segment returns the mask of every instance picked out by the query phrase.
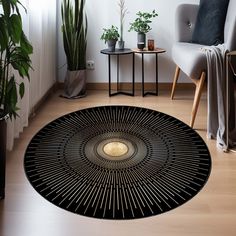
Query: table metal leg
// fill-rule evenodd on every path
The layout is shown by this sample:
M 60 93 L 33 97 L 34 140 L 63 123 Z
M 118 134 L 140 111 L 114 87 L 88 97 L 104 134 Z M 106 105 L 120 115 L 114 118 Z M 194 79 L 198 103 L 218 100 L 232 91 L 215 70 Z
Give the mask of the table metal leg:
M 157 97 L 158 93 L 158 53 L 155 53 L 156 58 L 155 59 L 155 65 L 156 79 L 155 84 L 156 82 L 155 88 L 155 92 L 151 91 L 149 91 L 145 92 L 144 85 L 144 66 L 143 53 L 142 56 L 142 92 L 143 96 L 150 95 L 156 95 Z
M 108 70 L 109 88 L 109 96 L 112 96 L 120 94 L 132 96 L 134 96 L 134 81 L 135 77 L 134 64 L 134 55 L 132 52 L 133 57 L 132 60 L 133 58 L 132 66 L 133 64 L 132 74 L 133 72 L 132 79 L 132 91 L 129 92 L 121 91 L 120 80 L 120 59 L 119 54 L 115 56 L 117 56 L 117 82 L 116 80 L 117 91 L 112 93 L 111 90 L 112 90 L 111 85 L 112 80 L 111 77 L 111 56 L 112 55 L 108 54 Z
M 133 56 L 132 60 L 133 59 L 132 63 L 133 62 L 132 66 L 133 68 L 132 74 L 133 72 L 132 77 L 132 96 L 134 96 L 134 92 L 135 80 L 135 55 L 133 52 L 132 58 Z
M 156 95 L 158 95 L 158 55 L 156 52 Z
M 142 96 L 145 96 L 144 91 L 144 54 L 142 54 Z
M 111 96 L 111 68 L 110 57 L 112 56 L 108 55 L 108 70 L 109 84 L 109 96 Z
M 120 65 L 119 55 L 117 55 L 117 91 L 121 90 L 120 89 L 119 75 L 119 70 L 120 66 L 119 63 Z

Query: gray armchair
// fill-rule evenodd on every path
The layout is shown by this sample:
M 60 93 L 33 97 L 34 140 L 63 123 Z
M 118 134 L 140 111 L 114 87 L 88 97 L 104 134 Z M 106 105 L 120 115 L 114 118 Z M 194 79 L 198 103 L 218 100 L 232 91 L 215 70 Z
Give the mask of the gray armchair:
M 192 81 L 196 86 L 194 99 L 191 116 L 190 122 L 190 126 L 193 127 L 198 108 L 201 95 L 205 82 L 207 78 L 207 63 L 205 54 L 200 48 L 206 45 L 203 45 L 191 43 L 192 36 L 197 16 L 199 6 L 190 4 L 182 4 L 177 8 L 176 15 L 176 41 L 173 46 L 172 51 L 172 58 L 176 65 L 176 69 L 173 82 L 171 94 L 171 99 L 173 99 L 176 85 L 180 74 L 180 70 L 184 72 Z M 224 43 L 228 51 L 236 50 L 236 11 L 235 13 L 236 5 L 236 0 L 230 0 L 229 2 L 224 29 Z

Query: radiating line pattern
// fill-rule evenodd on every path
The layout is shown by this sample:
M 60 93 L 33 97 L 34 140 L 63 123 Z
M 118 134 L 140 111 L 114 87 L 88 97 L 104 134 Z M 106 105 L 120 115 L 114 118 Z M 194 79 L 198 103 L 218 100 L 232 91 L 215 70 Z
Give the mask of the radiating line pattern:
M 40 130 L 33 138 L 29 144 L 25 154 L 24 166 L 27 177 L 35 190 L 52 203 L 62 208 L 75 213 L 86 216 L 105 219 L 133 219 L 151 216 L 166 212 L 179 206 L 186 202 L 196 195 L 206 183 L 211 171 L 211 158 L 207 146 L 199 135 L 187 125 L 173 117 L 160 112 L 144 108 L 125 106 L 102 106 L 77 111 L 61 117 L 53 121 Z M 104 157 L 98 149 L 102 142 L 115 139 L 127 141 L 132 148 L 125 158 L 111 160 Z

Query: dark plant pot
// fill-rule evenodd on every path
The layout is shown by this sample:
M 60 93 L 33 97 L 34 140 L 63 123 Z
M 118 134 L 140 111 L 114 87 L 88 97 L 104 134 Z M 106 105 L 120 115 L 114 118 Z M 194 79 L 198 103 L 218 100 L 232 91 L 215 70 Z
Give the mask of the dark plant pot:
M 0 200 L 5 198 L 5 182 L 6 164 L 6 151 L 7 129 L 7 125 L 6 120 L 7 120 L 9 116 L 8 115 L 2 116 L 0 114 Z
M 137 36 L 137 45 L 138 49 L 143 50 L 146 46 L 146 34 L 142 33 L 138 33 Z
M 110 52 L 114 52 L 115 50 L 115 48 L 117 40 L 111 39 L 113 40 L 109 40 L 107 41 L 108 47 L 108 51 Z
M 86 95 L 86 70 L 82 70 L 72 71 L 68 70 L 66 74 L 66 76 L 64 84 L 64 94 L 60 96 L 67 98 L 72 98 L 72 99 L 85 97 Z
M 119 50 L 123 50 L 124 48 L 125 42 L 123 41 L 118 41 L 118 46 Z

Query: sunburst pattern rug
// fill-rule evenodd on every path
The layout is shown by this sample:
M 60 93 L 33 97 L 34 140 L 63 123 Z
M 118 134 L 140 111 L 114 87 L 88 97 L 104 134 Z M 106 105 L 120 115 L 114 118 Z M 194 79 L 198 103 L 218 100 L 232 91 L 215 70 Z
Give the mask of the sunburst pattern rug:
M 211 158 L 207 146 L 199 135 L 187 125 L 173 117 L 160 112 L 144 108 L 125 106 L 102 106 L 77 111 L 61 117 L 48 124 L 35 135 L 29 144 L 25 154 L 25 172 L 31 184 L 39 194 L 55 205 L 71 212 L 86 216 L 105 219 L 133 219 L 151 216 L 163 213 L 182 205 L 196 195 L 205 184 L 209 176 L 211 168 Z

